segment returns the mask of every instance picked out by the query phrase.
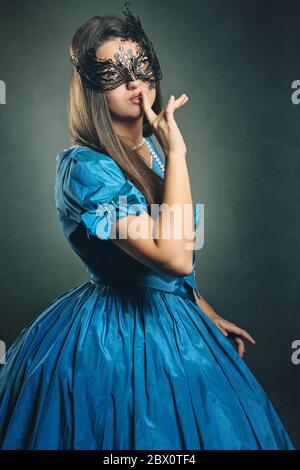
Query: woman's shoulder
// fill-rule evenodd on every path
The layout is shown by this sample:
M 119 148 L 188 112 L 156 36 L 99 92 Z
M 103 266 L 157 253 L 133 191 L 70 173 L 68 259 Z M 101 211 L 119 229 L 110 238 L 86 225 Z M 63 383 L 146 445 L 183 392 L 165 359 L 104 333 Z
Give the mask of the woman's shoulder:
M 107 154 L 95 149 L 91 147 L 83 146 L 74 146 L 70 147 L 70 151 L 74 157 L 83 161 L 109 161 L 113 160 L 111 156 Z
M 85 161 L 113 162 L 117 164 L 110 155 L 99 151 L 91 147 L 85 146 L 76 145 L 65 149 L 57 154 L 59 155 L 63 154 L 64 155 L 68 155 L 73 158 L 80 162 Z
M 122 179 L 126 179 L 124 172 L 115 160 L 109 155 L 87 146 L 82 146 L 76 145 L 65 149 L 58 153 L 56 160 L 58 165 L 64 161 L 68 163 L 72 167 L 76 167 L 76 171 L 90 171 L 94 173 L 96 172 L 98 175 L 102 173 L 109 174 L 112 176 L 119 177 Z

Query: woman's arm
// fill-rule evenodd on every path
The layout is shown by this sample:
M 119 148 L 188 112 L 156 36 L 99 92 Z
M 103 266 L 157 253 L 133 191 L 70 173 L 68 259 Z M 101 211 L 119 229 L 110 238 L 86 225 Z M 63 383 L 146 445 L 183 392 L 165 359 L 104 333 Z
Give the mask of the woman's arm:
M 193 292 L 196 300 L 198 304 L 205 314 L 211 318 L 216 318 L 216 317 L 220 318 L 211 306 L 207 303 L 202 294 L 200 295 L 200 299 L 198 298 L 194 289 L 193 288 Z
M 193 250 L 186 248 L 187 244 L 192 246 L 193 238 L 188 238 L 188 235 L 195 237 L 194 226 L 193 204 L 185 154 L 173 153 L 167 155 L 161 208 L 155 220 L 145 212 L 137 216 L 130 215 L 117 220 L 115 231 L 118 237 L 110 240 L 128 254 L 151 269 L 165 274 L 188 275 L 193 271 Z M 130 227 L 136 230 L 138 236 L 133 238 L 130 233 Z M 174 217 L 171 210 L 173 205 L 179 212 L 174 211 Z M 180 222 L 180 213 L 184 224 Z
M 212 307 L 204 298 L 202 294 L 200 300 L 197 296 L 194 289 L 193 290 L 195 298 L 197 303 L 201 309 L 216 325 L 225 336 L 232 335 L 234 339 L 238 346 L 238 352 L 242 358 L 246 350 L 244 342 L 241 338 L 241 336 L 247 339 L 250 343 L 255 344 L 255 341 L 250 335 L 247 331 L 239 327 L 235 324 L 229 321 L 218 315 Z
M 115 230 L 117 238 L 111 240 L 131 256 L 152 269 L 169 274 L 184 275 L 191 274 L 193 267 L 193 250 L 189 249 L 195 240 L 194 217 L 193 204 L 186 158 L 186 147 L 182 136 L 173 115 L 174 111 L 185 103 L 188 99 L 184 94 L 176 100 L 173 95 L 166 106 L 158 116 L 151 109 L 147 95 L 143 95 L 143 109 L 157 136 L 165 154 L 165 172 L 162 203 L 157 218 L 152 218 L 145 212 L 137 216 L 123 217 L 116 222 Z M 130 236 L 130 226 L 136 229 L 137 237 Z

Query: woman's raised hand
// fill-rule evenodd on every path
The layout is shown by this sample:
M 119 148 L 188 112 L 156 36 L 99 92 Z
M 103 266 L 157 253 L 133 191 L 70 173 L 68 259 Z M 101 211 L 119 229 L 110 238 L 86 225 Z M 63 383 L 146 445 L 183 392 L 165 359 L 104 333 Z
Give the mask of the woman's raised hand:
M 183 93 L 179 98 L 175 99 L 174 95 L 171 95 L 166 106 L 162 110 L 158 116 L 152 109 L 149 102 L 147 93 L 143 90 L 141 93 L 141 105 L 144 112 L 155 135 L 163 150 L 167 159 L 170 153 L 187 154 L 187 149 L 183 137 L 174 118 L 174 111 L 184 105 L 188 101 L 188 97 Z

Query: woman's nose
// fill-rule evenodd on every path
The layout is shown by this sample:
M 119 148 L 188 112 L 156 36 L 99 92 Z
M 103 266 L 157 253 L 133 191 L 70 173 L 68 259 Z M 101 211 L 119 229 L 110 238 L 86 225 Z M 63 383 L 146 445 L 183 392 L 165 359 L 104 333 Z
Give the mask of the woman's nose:
M 138 88 L 142 83 L 142 80 L 138 79 L 137 80 L 134 76 L 130 81 L 127 82 L 127 87 L 130 89 Z

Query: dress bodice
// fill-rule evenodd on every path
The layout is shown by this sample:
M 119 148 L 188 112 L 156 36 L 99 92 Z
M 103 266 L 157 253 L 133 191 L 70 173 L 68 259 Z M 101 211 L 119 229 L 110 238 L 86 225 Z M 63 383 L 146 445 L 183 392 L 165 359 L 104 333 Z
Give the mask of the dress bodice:
M 58 153 L 56 161 L 55 203 L 59 219 L 64 235 L 72 248 L 82 260 L 87 270 L 91 281 L 100 284 L 131 284 L 154 288 L 188 297 L 195 300 L 192 289 L 200 296 L 195 277 L 195 253 L 193 253 L 193 270 L 191 274 L 184 276 L 173 276 L 160 273 L 149 268 L 126 253 L 111 241 L 108 236 L 113 221 L 111 207 L 115 208 L 114 216 L 120 217 L 126 214 L 120 204 L 120 197 L 126 196 L 128 206 L 135 208 L 135 212 L 127 212 L 136 214 L 136 207 L 144 211 L 148 204 L 142 192 L 129 180 L 116 162 L 108 155 L 94 150 L 88 147 L 75 146 Z M 155 159 L 152 158 L 152 170 L 163 178 L 164 174 Z M 198 226 L 200 217 L 200 203 L 197 203 L 193 213 L 196 226 Z M 163 161 L 152 140 L 149 136 L 147 139 L 158 156 Z

